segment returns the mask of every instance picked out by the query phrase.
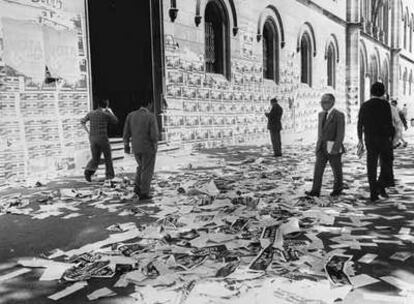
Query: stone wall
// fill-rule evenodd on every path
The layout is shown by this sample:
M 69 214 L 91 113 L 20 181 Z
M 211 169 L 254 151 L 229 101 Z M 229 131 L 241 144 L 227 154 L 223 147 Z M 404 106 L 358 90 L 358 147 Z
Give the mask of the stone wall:
M 65 3 L 61 1 L 50 2 L 50 6 L 39 1 L 23 0 L 12 2 L 0 0 L 0 184 L 31 178 L 35 178 L 55 175 L 61 173 L 66 175 L 70 171 L 83 165 L 88 154 L 88 140 L 86 134 L 79 124 L 79 120 L 90 108 L 88 84 L 85 24 L 85 10 L 82 4 L 74 5 L 77 0 L 70 3 L 71 10 L 65 10 Z M 10 67 L 4 61 L 4 40 L 1 23 L 4 17 L 41 26 L 58 30 L 71 30 L 76 31 L 78 39 L 77 53 L 79 62 L 80 76 L 78 80 L 70 84 L 63 79 L 58 81 L 47 84 L 44 80 L 40 81 L 32 79 L 20 71 Z M 27 54 L 33 54 L 29 46 L 32 41 L 28 40 L 22 43 L 27 45 Z M 22 52 L 16 52 L 17 56 L 21 56 Z

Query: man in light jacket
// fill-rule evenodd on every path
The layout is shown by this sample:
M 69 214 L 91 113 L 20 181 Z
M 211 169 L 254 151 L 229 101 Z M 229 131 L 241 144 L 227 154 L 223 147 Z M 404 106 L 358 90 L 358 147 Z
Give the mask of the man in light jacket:
M 131 138 L 133 152 L 138 165 L 137 168 L 135 180 L 135 187 L 134 192 L 138 195 L 140 200 L 151 199 L 150 190 L 151 181 L 153 176 L 156 156 L 158 139 L 159 135 L 156 118 L 154 114 L 149 109 L 152 103 L 147 99 L 143 101 L 142 106 L 137 110 L 128 114 L 124 127 L 123 137 L 124 145 L 124 150 L 127 154 L 131 153 L 130 144 L 130 140 Z

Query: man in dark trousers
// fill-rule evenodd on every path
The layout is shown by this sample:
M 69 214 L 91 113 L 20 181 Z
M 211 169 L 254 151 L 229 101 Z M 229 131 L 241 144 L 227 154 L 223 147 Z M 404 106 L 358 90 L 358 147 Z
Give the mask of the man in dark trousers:
M 271 140 L 275 157 L 277 157 L 282 156 L 281 141 L 281 137 L 280 132 L 282 128 L 281 123 L 281 119 L 283 114 L 283 110 L 282 108 L 278 103 L 276 98 L 272 98 L 274 99 L 271 99 L 271 105 L 272 107 L 270 112 L 264 114 L 267 116 L 268 120 L 268 128 L 270 132 Z
M 85 129 L 89 134 L 90 145 L 92 158 L 87 165 L 84 172 L 85 179 L 89 182 L 91 181 L 91 177 L 96 171 L 99 165 L 102 152 L 105 160 L 105 164 L 106 172 L 105 170 L 106 179 L 109 180 L 114 178 L 114 172 L 111 153 L 111 149 L 108 137 L 107 129 L 109 124 L 114 124 L 118 123 L 118 119 L 109 107 L 109 100 L 98 98 L 98 105 L 97 109 L 90 112 L 83 118 L 81 119 L 81 123 Z M 86 125 L 87 120 L 90 122 L 89 131 Z
M 364 135 L 366 150 L 367 148 L 367 171 L 370 190 L 370 198 L 373 203 L 379 199 L 379 195 L 383 197 L 388 197 L 385 188 L 387 184 L 386 178 L 392 176 L 393 151 L 392 142 L 393 132 L 394 134 L 390 104 L 384 98 L 385 88 L 382 83 L 377 82 L 372 85 L 371 90 L 371 99 L 362 104 L 359 112 L 358 125 L 358 131 L 359 145 L 362 145 Z M 377 181 L 377 167 L 379 158 L 381 161 L 380 163 L 381 169 L 380 177 Z
M 343 144 L 345 133 L 345 115 L 334 108 L 335 98 L 333 94 L 324 94 L 321 99 L 321 104 L 323 111 L 319 113 L 318 132 L 318 138 L 316 146 L 316 159 L 312 190 L 305 192 L 305 195 L 319 197 L 322 185 L 323 174 L 327 163 L 329 160 L 334 176 L 334 188 L 330 195 L 334 197 L 342 194 L 343 188 L 343 177 L 341 157 L 344 152 L 344 148 Z
M 155 161 L 157 149 L 158 137 L 159 136 L 156 118 L 154 114 L 148 109 L 153 104 L 149 102 L 149 99 L 145 99 L 141 107 L 136 111 L 129 113 L 125 121 L 123 136 L 124 146 L 124 150 L 127 154 L 131 153 L 130 146 L 130 138 L 132 141 L 132 147 L 134 155 L 138 165 L 137 168 L 135 180 L 135 187 L 134 192 L 138 195 L 140 200 L 151 199 L 150 192 L 150 186 L 154 171 Z

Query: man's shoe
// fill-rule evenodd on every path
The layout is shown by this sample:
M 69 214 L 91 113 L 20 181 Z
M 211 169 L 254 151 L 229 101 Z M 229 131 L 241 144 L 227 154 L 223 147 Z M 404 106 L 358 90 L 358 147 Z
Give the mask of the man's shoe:
M 86 170 L 84 172 L 84 176 L 86 181 L 91 182 L 91 177 L 92 173 L 91 175 L 90 171 Z
M 380 187 L 378 190 L 379 197 L 380 196 L 384 198 L 389 198 L 389 196 L 386 192 L 384 187 Z
M 313 197 L 319 197 L 320 195 L 320 193 L 313 191 L 305 191 L 305 195 Z
M 341 190 L 333 190 L 330 194 L 331 197 L 335 197 L 339 196 L 343 194 L 343 191 Z
M 140 201 L 145 200 L 150 200 L 154 197 L 148 194 L 144 194 L 144 195 L 139 196 Z
M 281 154 L 274 154 L 274 157 L 281 157 L 283 155 Z
M 377 195 L 371 195 L 370 197 L 370 201 L 373 203 L 378 201 L 379 200 L 379 196 Z

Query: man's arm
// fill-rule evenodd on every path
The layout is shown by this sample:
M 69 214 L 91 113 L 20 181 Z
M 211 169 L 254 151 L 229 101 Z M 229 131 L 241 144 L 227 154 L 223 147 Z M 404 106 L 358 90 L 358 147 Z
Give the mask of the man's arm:
M 125 153 L 129 154 L 130 152 L 130 144 L 129 146 L 130 141 L 131 133 L 129 125 L 130 118 L 130 114 L 128 114 L 124 125 L 123 135 L 124 149 Z
M 113 124 L 117 124 L 119 120 L 118 119 L 110 108 L 107 108 L 103 111 L 108 115 L 110 123 Z
M 89 112 L 85 117 L 80 120 L 80 122 L 82 126 L 86 131 L 89 135 L 89 131 L 86 125 L 86 122 L 90 120 L 89 116 Z
M 393 120 L 391 110 L 391 106 L 388 104 L 386 108 L 385 117 L 385 126 L 389 137 L 393 137 L 394 135 L 394 131 Z M 398 118 L 399 120 L 399 117 Z
M 338 116 L 337 123 L 337 129 L 335 141 L 334 145 L 332 148 L 331 154 L 337 154 L 341 152 L 341 150 L 343 143 L 345 135 L 345 115 L 341 112 L 340 111 Z
M 358 138 L 361 143 L 362 141 L 363 132 L 363 128 L 364 110 L 365 108 L 363 104 L 362 107 L 360 109 L 358 116 L 358 121 L 357 128 Z
M 150 132 L 150 137 L 154 145 L 155 151 L 157 148 L 157 144 L 159 135 L 157 123 L 155 115 L 151 115 Z

